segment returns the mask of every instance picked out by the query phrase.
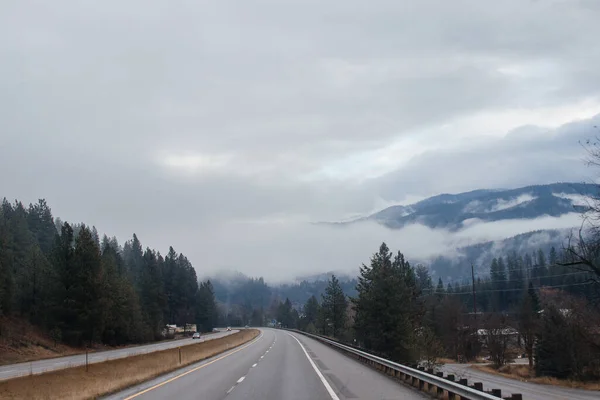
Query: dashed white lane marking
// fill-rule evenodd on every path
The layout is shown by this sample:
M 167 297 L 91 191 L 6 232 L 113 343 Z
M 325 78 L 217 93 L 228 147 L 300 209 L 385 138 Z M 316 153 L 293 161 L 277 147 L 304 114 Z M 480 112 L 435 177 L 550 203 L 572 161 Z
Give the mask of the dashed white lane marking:
M 306 357 L 317 374 L 321 381 L 325 387 L 332 400 L 340 400 L 333 389 L 328 382 L 324 377 L 313 361 L 308 354 L 306 350 L 300 341 L 293 335 L 287 332 L 286 333 L 290 336 L 299 344 L 304 353 Z
M 222 356 L 178 375 L 144 390 L 136 393 L 130 396 L 125 398 L 124 400 L 130 400 L 157 388 L 165 385 L 175 380 L 199 370 L 208 366 L 216 362 L 232 355 L 260 341 L 264 337 L 262 332 L 258 337 L 246 344 L 228 353 L 226 353 Z
M 234 390 L 235 386 L 233 386 L 225 393 L 228 394 L 229 394 Z
M 245 378 L 245 376 L 243 376 L 239 379 L 238 379 L 237 383 L 239 384 L 239 383 L 243 382 L 243 381 Z
M 259 358 L 263 359 L 264 357 L 264 355 Z
M 252 365 L 252 369 L 253 368 L 257 366 L 257 363 L 256 363 Z

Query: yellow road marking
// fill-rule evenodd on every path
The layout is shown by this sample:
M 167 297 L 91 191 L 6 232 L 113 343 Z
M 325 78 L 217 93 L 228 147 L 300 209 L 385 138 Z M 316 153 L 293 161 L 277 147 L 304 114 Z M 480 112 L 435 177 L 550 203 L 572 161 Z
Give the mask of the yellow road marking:
M 225 358 L 242 350 L 258 342 L 263 336 L 261 331 L 261 335 L 250 343 L 247 344 L 231 352 L 224 355 L 205 364 L 199 366 L 167 380 L 130 396 L 125 398 L 124 400 L 129 400 L 139 396 L 155 389 L 191 373 L 203 368 Z

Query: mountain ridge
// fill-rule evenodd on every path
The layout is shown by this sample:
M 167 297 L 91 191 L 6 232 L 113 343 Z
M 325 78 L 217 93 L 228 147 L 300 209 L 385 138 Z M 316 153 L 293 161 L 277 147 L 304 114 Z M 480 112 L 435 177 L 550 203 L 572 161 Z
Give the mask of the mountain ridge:
M 532 219 L 544 216 L 550 216 L 557 217 L 571 212 L 582 213 L 586 211 L 588 206 L 581 203 L 586 198 L 590 199 L 598 195 L 598 186 L 594 184 L 561 182 L 551 184 L 539 185 L 533 185 L 511 189 L 482 189 L 456 194 L 440 194 L 406 206 L 400 205 L 392 206 L 370 215 L 350 222 L 351 223 L 368 220 L 376 222 L 392 229 L 399 229 L 411 224 L 417 223 L 433 228 L 445 228 L 452 231 L 456 231 L 466 226 L 472 219 L 487 222 L 510 219 Z

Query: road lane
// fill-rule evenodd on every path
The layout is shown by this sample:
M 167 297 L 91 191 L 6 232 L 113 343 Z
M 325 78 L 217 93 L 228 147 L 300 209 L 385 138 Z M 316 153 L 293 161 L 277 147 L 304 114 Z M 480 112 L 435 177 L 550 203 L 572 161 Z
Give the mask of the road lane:
M 390 400 L 403 399 L 429 399 L 429 397 L 413 388 L 404 385 L 368 367 L 364 364 L 337 351 L 313 339 L 300 334 L 289 333 L 300 340 L 313 360 L 334 388 L 340 399 Z
M 271 329 L 261 329 L 261 336 L 243 347 L 239 348 L 188 367 L 165 376 L 108 397 L 105 400 L 155 400 L 168 398 L 204 400 L 331 400 L 363 399 L 367 400 L 418 399 L 428 398 L 423 394 L 373 370 L 365 365 L 305 336 L 284 331 Z M 324 382 L 320 379 L 319 374 L 323 376 Z M 331 394 L 327 389 L 328 385 L 331 389 Z
M 274 331 L 276 339 L 272 347 L 266 350 L 256 367 L 250 369 L 242 383 L 235 385 L 226 400 L 322 400 L 337 400 L 339 399 L 330 395 L 298 343 L 287 332 L 278 330 Z
M 95 363 L 142 354 L 184 346 L 196 343 L 215 339 L 235 333 L 237 330 L 230 331 L 222 331 L 204 336 L 200 339 L 193 339 L 189 338 L 155 343 L 146 345 L 136 346 L 119 349 L 89 353 L 88 356 L 88 363 Z M 78 366 L 85 365 L 85 354 L 79 354 L 70 356 L 54 358 L 22 363 L 5 365 L 0 367 L 0 381 L 30 374 L 38 374 L 54 370 Z
M 247 374 L 252 365 L 257 363 L 275 341 L 275 331 L 263 329 L 260 336 L 249 343 L 221 354 L 145 383 L 107 397 L 106 400 L 153 400 L 175 398 L 179 400 L 192 399 L 222 399 L 227 395 L 227 391 L 236 385 L 238 380 Z
M 539 384 L 521 381 L 487 373 L 470 368 L 471 364 L 446 364 L 441 369 L 446 373 L 455 374 L 457 378 L 467 378 L 470 384 L 474 382 L 482 382 L 485 389 L 501 389 L 503 396 L 519 393 L 523 395 L 523 399 L 528 400 L 596 400 L 600 398 L 600 393 L 597 391 L 592 391 L 566 388 L 550 385 Z

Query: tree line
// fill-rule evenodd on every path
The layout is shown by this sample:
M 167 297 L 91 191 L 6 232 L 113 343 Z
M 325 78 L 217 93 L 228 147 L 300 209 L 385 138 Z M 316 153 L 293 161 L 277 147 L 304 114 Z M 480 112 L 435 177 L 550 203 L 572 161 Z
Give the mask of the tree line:
M 548 257 L 539 250 L 534 256 L 512 254 L 494 259 L 489 267 L 489 276 L 470 284 L 444 284 L 440 278 L 434 287 L 429 270 L 423 265 L 412 266 L 400 251 L 393 254 L 384 242 L 368 264 L 361 267 L 354 296 L 346 296 L 335 276 L 331 278 L 321 299 L 313 296 L 298 310 L 292 308 L 289 299 L 280 303 L 277 316 L 282 325 L 332 337 L 367 350 L 389 359 L 411 365 L 423 364 L 429 367 L 437 366 L 440 358 L 446 357 L 463 362 L 486 356 L 498 369 L 523 352 L 529 360 L 531 369 L 541 376 L 586 380 L 600 378 L 600 312 L 598 298 L 599 289 L 592 271 L 574 270 L 565 265 L 571 263 L 569 254 L 551 249 Z
M 144 249 L 136 234 L 121 246 L 116 238 L 104 236 L 100 239 L 97 230 L 84 224 L 70 224 L 53 218 L 50 208 L 43 199 L 26 207 L 20 202 L 11 203 L 4 199 L 0 207 L 0 316 L 24 318 L 52 335 L 56 340 L 75 345 L 98 342 L 114 345 L 158 340 L 164 338 L 167 323 L 182 326 L 196 323 L 198 330 L 211 331 L 218 319 L 216 302 L 210 281 L 199 283 L 194 269 L 187 257 L 170 247 L 165 256 L 151 248 Z
M 166 324 L 185 326 L 194 322 L 200 331 L 210 331 L 215 325 L 264 326 L 275 320 L 277 325 L 330 336 L 396 361 L 409 364 L 426 363 L 433 367 L 441 356 L 467 361 L 486 354 L 499 367 L 521 351 L 525 352 L 537 374 L 576 379 L 590 379 L 600 375 L 600 328 L 597 274 L 590 268 L 578 268 L 576 255 L 571 251 L 538 251 L 533 254 L 511 253 L 493 260 L 486 275 L 473 280 L 438 281 L 435 285 L 427 266 L 411 265 L 401 252 L 393 253 L 384 242 L 366 265 L 362 265 L 357 279 L 340 281 L 335 275 L 327 281 L 269 287 L 262 278 L 241 279 L 235 291 L 209 281 L 199 282 L 190 260 L 170 247 L 166 255 L 143 246 L 135 234 L 121 246 L 115 238 L 100 237 L 96 229 L 82 224 L 71 224 L 55 219 L 44 199 L 26 208 L 21 202 L 10 203 L 5 199 L 0 207 L 0 316 L 25 318 L 47 332 L 58 341 L 76 345 L 94 342 L 110 344 L 135 343 L 163 339 Z M 299 300 L 308 294 L 309 298 L 303 305 Z

